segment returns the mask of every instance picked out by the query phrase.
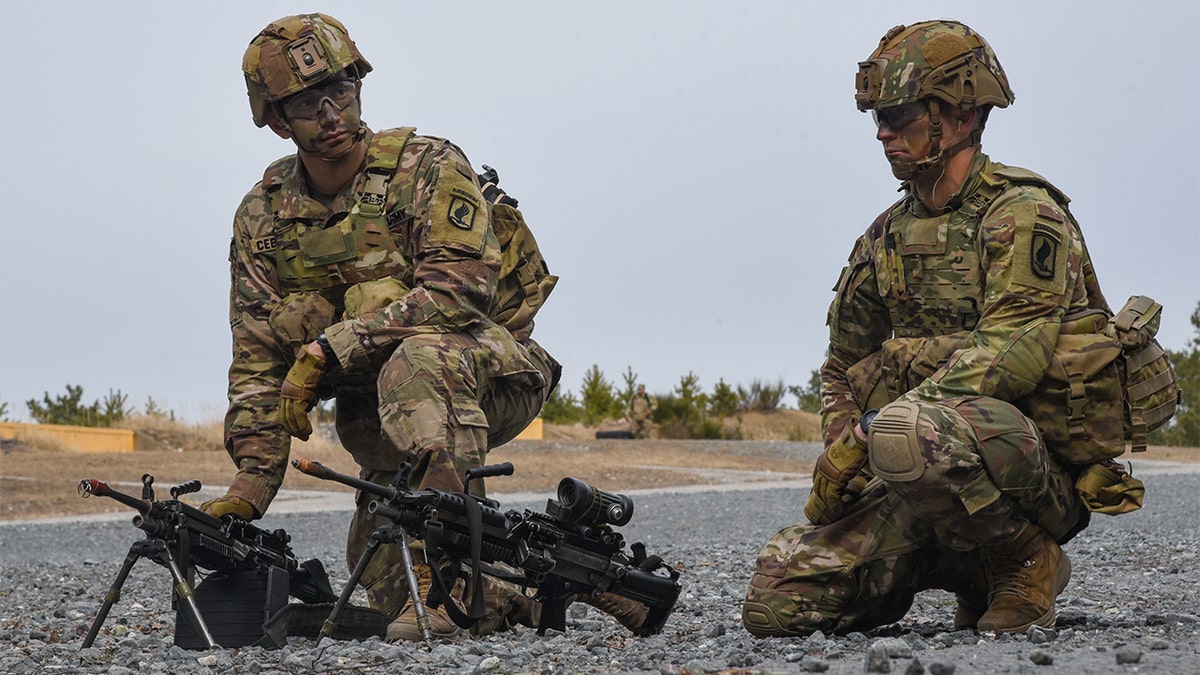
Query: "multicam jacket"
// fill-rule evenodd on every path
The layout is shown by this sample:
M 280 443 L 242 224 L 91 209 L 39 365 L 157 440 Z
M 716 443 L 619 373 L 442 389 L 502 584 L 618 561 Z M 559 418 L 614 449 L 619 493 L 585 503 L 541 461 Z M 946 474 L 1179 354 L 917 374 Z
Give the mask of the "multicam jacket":
M 442 139 L 416 135 L 385 140 L 403 144 L 398 167 L 391 179 L 370 170 L 373 133 L 367 130 L 367 166 L 335 197 L 328 208 L 309 194 L 300 164 L 294 155 L 276 161 L 243 200 L 235 217 L 230 253 L 231 279 L 230 321 L 233 339 L 233 360 L 229 372 L 229 406 L 225 421 L 225 446 L 240 470 L 228 490 L 264 512 L 284 478 L 291 440 L 278 421 L 279 391 L 297 351 L 324 330 L 341 366 L 335 377 L 370 377 L 403 338 L 419 333 L 464 332 L 487 335 L 494 341 L 512 341 L 512 337 L 488 318 L 501 262 L 500 250 L 471 166 L 459 148 Z M 494 365 L 495 370 L 510 371 L 533 367 L 526 363 Z M 363 305 L 362 297 L 376 295 L 384 287 L 384 300 Z M 523 359 L 519 349 L 506 350 L 512 359 Z
M 1066 209 L 1067 199 L 1044 179 L 1028 171 L 995 163 L 980 151 L 963 186 L 942 215 L 929 213 L 911 191 L 883 214 L 858 239 L 837 284 L 827 320 L 830 332 L 829 357 L 821 368 L 823 428 L 827 446 L 861 410 L 883 405 L 900 396 L 932 401 L 967 395 L 982 395 L 1012 402 L 1033 391 L 1042 379 L 1057 344 L 1063 317 L 1093 308 L 1108 311 L 1076 222 Z

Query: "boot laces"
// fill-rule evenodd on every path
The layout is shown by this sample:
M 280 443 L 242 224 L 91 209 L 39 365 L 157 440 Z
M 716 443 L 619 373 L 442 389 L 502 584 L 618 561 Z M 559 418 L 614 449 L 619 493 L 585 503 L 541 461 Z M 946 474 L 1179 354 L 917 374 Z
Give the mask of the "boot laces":
M 1007 556 L 988 555 L 992 575 L 991 594 L 992 598 L 1004 595 L 1013 595 L 1025 599 L 1031 599 L 1028 590 L 1030 583 L 1027 575 L 1037 562 L 1031 559 L 1020 560 Z

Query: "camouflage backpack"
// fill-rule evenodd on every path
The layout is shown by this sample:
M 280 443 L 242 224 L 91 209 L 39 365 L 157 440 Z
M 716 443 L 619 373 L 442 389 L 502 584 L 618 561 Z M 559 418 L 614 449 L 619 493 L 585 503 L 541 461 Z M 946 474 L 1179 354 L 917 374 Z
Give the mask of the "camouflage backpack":
M 1175 413 L 1181 395 L 1170 360 L 1156 339 L 1162 306 L 1146 296 L 1133 296 L 1114 316 L 1097 309 L 1064 319 L 1059 339 L 1043 380 L 1034 392 L 1014 402 L 1035 421 L 1050 451 L 1060 459 L 1079 466 L 1115 458 L 1125 451 L 1127 442 L 1134 453 L 1146 450 L 1148 433 L 1165 425 Z
M 496 322 L 508 329 L 519 339 L 527 337 L 532 328 L 532 319 L 556 285 L 558 277 L 551 274 L 531 231 L 518 208 L 518 201 L 500 188 L 498 174 L 493 168 L 483 164 L 484 173 L 477 176 L 484 199 L 491 205 L 492 227 L 501 247 L 502 259 L 499 283 L 491 315 Z
M 484 165 L 485 172 L 476 177 L 483 195 L 490 208 L 491 222 L 500 246 L 502 261 L 495 298 L 489 316 L 498 324 L 506 328 L 519 340 L 527 338 L 533 329 L 533 318 L 550 294 L 559 278 L 551 274 L 534 237 L 518 207 L 518 202 L 499 187 L 496 170 Z M 405 170 L 398 165 L 405 144 L 414 131 L 411 126 L 375 132 L 372 140 L 365 172 L 376 180 L 369 180 L 360 198 L 359 211 L 368 218 L 382 212 L 387 194 L 387 184 L 394 175 Z

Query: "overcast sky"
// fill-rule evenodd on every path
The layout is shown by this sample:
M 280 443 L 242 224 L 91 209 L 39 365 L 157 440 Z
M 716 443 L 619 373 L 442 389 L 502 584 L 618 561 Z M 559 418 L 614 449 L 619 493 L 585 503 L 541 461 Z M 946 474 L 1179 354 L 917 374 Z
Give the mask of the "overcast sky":
M 269 162 L 294 148 L 251 121 L 239 62 L 250 39 L 274 18 L 321 10 L 341 19 L 375 70 L 363 81 L 363 117 L 375 129 L 404 125 L 457 142 L 475 165 L 493 165 L 521 206 L 560 284 L 538 317 L 535 337 L 565 364 L 564 386 L 577 393 L 585 371 L 596 363 L 614 383 L 629 366 L 652 392 L 667 393 L 690 371 L 708 392 L 720 377 L 734 386 L 759 381 L 803 385 L 825 356 L 825 312 L 853 241 L 897 195 L 869 116 L 855 110 L 853 75 L 890 26 L 933 18 L 959 18 L 978 30 L 996 50 L 1016 93 L 1016 105 L 992 114 L 983 145 L 994 160 L 1039 171 L 1070 196 L 1111 304 L 1138 292 L 1166 305 L 1160 341 L 1181 350 L 1194 333 L 1188 318 L 1200 299 L 1199 2 L 1175 2 L 837 2 L 680 0 L 668 2 L 173 2 L 5 0 L 0 4 L 0 396 L 11 419 L 28 419 L 25 401 L 81 384 L 87 403 L 119 388 L 139 410 L 150 396 L 185 419 L 203 423 L 223 416 L 229 355 L 227 255 L 233 212 Z

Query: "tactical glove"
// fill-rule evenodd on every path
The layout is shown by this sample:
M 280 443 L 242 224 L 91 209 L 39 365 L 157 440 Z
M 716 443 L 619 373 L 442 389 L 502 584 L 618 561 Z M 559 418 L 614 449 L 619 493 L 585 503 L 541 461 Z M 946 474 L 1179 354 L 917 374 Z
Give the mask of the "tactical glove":
M 307 440 L 313 431 L 307 413 L 313 407 L 317 397 L 316 388 L 325 372 L 325 361 L 303 347 L 298 351 L 296 361 L 288 373 L 281 388 L 280 412 L 281 424 L 288 433 L 302 440 Z
M 249 521 L 260 517 L 254 506 L 247 501 L 237 496 L 228 495 L 205 502 L 200 506 L 202 511 L 216 518 L 231 514 L 235 515 L 244 520 Z
M 805 515 L 813 524 L 826 525 L 839 520 L 843 515 L 848 504 L 855 501 L 868 482 L 868 477 L 861 472 L 868 460 L 867 446 L 854 435 L 855 422 L 845 428 L 840 437 L 825 450 L 818 459 L 814 470 L 812 491 L 804 510 Z

